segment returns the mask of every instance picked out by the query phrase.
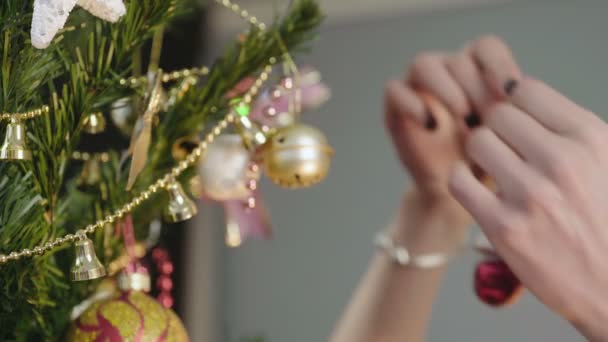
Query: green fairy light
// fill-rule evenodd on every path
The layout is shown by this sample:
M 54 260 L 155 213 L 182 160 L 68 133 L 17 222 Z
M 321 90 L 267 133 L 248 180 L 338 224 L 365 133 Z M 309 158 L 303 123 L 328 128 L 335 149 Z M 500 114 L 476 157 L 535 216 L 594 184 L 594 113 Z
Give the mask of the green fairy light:
M 249 116 L 249 115 L 251 111 L 251 107 L 247 104 L 245 103 L 241 97 L 237 97 L 239 98 L 235 98 L 230 101 L 230 105 L 234 107 L 235 112 L 240 116 L 245 116 L 243 117 Z

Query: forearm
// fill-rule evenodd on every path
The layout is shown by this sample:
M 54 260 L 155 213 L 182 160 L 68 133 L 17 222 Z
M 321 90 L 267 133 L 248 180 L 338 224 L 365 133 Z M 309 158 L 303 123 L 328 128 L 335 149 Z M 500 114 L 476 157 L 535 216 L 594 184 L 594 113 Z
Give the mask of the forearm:
M 430 318 L 433 302 L 442 277 L 445 271 L 445 267 L 421 269 L 396 265 L 385 253 L 379 251 L 372 260 L 369 267 L 345 312 L 335 329 L 331 339 L 332 342 L 405 341 L 422 341 Z M 462 236 L 469 222 L 468 215 L 461 215 L 461 211 L 444 208 L 442 204 L 428 205 L 411 193 L 405 200 L 394 228 L 391 232 L 393 238 L 400 246 L 406 246 L 412 255 L 442 252 L 451 253 L 462 240 Z

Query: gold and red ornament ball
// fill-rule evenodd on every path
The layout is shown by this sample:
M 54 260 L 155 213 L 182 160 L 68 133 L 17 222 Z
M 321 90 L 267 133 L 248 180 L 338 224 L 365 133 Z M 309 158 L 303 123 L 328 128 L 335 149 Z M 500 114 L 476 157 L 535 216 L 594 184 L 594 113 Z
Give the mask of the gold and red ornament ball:
M 181 321 L 174 312 L 164 307 L 155 299 L 140 291 L 122 291 L 107 299 L 98 301 L 94 303 L 74 321 L 68 333 L 67 341 L 92 342 L 177 342 L 189 341 L 188 335 Z

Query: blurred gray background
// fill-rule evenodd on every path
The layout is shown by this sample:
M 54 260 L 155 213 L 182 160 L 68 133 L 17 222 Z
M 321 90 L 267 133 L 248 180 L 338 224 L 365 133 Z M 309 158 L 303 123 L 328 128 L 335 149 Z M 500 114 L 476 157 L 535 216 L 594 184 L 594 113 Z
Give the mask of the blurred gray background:
M 453 49 L 481 34 L 491 32 L 504 37 L 512 46 L 526 72 L 547 82 L 598 113 L 606 113 L 608 43 L 606 39 L 608 2 L 599 0 L 556 1 L 395 1 L 357 1 L 336 0 L 324 2 L 330 16 L 311 54 L 300 56 L 298 61 L 318 67 L 333 90 L 333 98 L 317 112 L 304 115 L 304 121 L 322 127 L 337 152 L 331 174 L 322 185 L 298 192 L 286 191 L 266 183 L 263 191 L 276 228 L 273 241 L 250 241 L 237 250 L 223 247 L 222 217 L 218 211 L 207 207 L 198 222 L 189 228 L 188 254 L 190 267 L 188 282 L 186 320 L 193 341 L 238 341 L 242 337 L 265 336 L 267 342 L 308 342 L 325 341 L 374 252 L 372 236 L 390 220 L 407 180 L 384 133 L 381 118 L 383 85 L 390 77 L 400 77 L 417 52 L 422 50 Z M 435 307 L 429 341 L 509 342 L 514 341 L 583 341 L 569 325 L 549 312 L 528 293 L 517 305 L 501 310 L 488 309 L 478 301 L 472 291 L 472 272 L 477 256 L 470 253 L 453 263 Z M 243 25 L 218 9 L 213 12 L 216 45 L 221 47 Z M 272 6 L 264 1 L 245 1 L 251 13 L 271 13 Z

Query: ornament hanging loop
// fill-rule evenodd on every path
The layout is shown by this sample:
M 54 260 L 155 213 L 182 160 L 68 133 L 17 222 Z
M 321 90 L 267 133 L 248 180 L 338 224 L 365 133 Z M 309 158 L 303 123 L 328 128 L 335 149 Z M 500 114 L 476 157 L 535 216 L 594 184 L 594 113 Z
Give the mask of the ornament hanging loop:
M 237 128 L 239 132 L 243 139 L 244 143 L 247 148 L 251 150 L 255 150 L 264 145 L 268 140 L 266 135 L 260 127 L 246 116 L 238 116 L 237 121 Z

